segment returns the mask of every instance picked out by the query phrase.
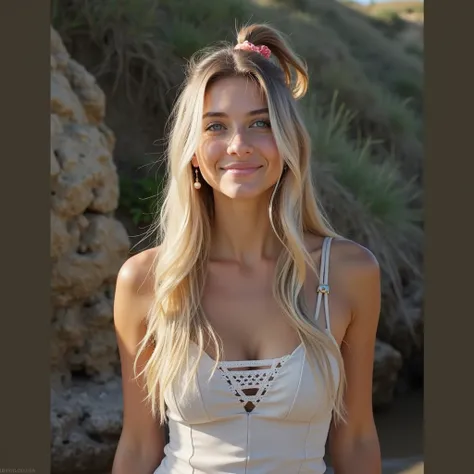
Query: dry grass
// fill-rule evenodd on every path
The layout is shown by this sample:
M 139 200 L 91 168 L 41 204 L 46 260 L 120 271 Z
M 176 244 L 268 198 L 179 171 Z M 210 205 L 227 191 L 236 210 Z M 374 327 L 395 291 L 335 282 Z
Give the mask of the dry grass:
M 314 145 L 314 166 L 316 181 L 324 204 L 338 231 L 369 247 L 380 260 L 383 273 L 383 319 L 388 325 L 403 313 L 406 301 L 405 283 L 421 282 L 420 272 L 422 241 L 420 183 L 423 158 L 422 149 L 422 67 L 419 59 L 407 53 L 400 44 L 389 39 L 362 13 L 333 0 L 223 0 L 216 2 L 173 0 L 53 0 L 54 12 L 53 23 L 67 43 L 73 55 L 75 48 L 89 48 L 98 79 L 111 75 L 118 81 L 126 81 L 131 100 L 140 100 L 149 107 L 151 113 L 166 115 L 183 75 L 182 67 L 191 53 L 217 40 L 234 40 L 235 25 L 253 21 L 266 21 L 287 33 L 291 42 L 308 63 L 312 80 L 309 94 L 302 104 Z
M 348 139 L 348 131 L 355 115 L 343 106 L 337 106 L 337 101 L 335 96 L 329 111 L 324 111 L 316 106 L 310 109 L 307 120 L 317 124 L 312 130 L 315 160 L 313 165 L 316 178 L 316 185 L 321 197 L 325 209 L 331 217 L 336 229 L 356 241 L 362 242 L 374 251 L 381 264 L 383 275 L 383 313 L 388 321 L 405 310 L 402 303 L 403 283 L 403 275 L 408 273 L 411 279 L 420 279 L 419 254 L 423 239 L 423 233 L 420 225 L 422 216 L 418 207 L 414 204 L 419 196 L 419 190 L 415 183 L 405 180 L 394 161 L 375 162 L 371 153 L 375 143 L 369 138 L 360 138 L 358 142 Z
M 155 104 L 161 113 L 168 113 L 171 100 L 165 94 L 180 79 L 180 71 L 176 66 L 176 60 L 170 52 L 168 44 L 163 40 L 166 18 L 155 0 L 130 1 L 126 0 L 52 0 L 53 23 L 73 54 L 76 47 L 81 47 L 85 44 L 97 58 L 92 72 L 99 80 L 103 78 L 112 79 L 117 87 L 121 81 L 125 86 L 125 90 L 130 99 Z
M 367 13 L 371 13 L 375 14 L 381 11 L 389 10 L 394 11 L 399 13 L 412 12 L 424 12 L 424 2 L 419 0 L 391 1 L 376 2 L 372 4 L 361 4 L 355 1 L 347 0 L 340 0 L 340 3 L 360 11 Z
M 368 16 L 373 26 L 383 32 L 387 37 L 397 40 L 402 46 L 404 50 L 416 58 L 422 59 L 423 55 L 423 34 L 424 12 L 424 3 L 420 1 L 404 1 L 400 2 L 383 2 L 370 5 L 363 5 L 353 2 L 347 2 L 348 5 L 355 10 Z

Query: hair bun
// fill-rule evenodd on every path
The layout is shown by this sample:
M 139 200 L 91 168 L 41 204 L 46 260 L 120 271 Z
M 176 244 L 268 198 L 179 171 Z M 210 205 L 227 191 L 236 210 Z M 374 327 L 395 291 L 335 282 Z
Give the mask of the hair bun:
M 291 89 L 293 97 L 296 99 L 303 97 L 307 91 L 309 79 L 306 65 L 302 59 L 298 57 L 280 32 L 269 25 L 263 24 L 253 24 L 241 28 L 237 35 L 237 45 L 247 44 L 247 47 L 240 46 L 236 49 L 256 48 L 252 51 L 259 52 L 263 50 L 271 52 L 271 56 L 277 59 L 280 66 L 282 68 L 287 86 Z

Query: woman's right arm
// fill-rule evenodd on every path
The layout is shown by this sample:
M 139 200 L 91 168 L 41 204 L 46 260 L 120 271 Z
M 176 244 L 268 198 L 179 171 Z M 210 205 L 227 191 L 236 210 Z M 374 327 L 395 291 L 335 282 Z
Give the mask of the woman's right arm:
M 149 405 L 144 400 L 146 394 L 142 377 L 136 378 L 133 369 L 134 360 L 137 353 L 137 348 L 145 333 L 145 319 L 153 297 L 153 283 L 149 275 L 154 255 L 152 250 L 148 250 L 129 259 L 120 270 L 117 280 L 114 305 L 114 322 L 120 358 L 122 375 L 123 405 L 123 425 L 113 464 L 112 474 L 152 474 L 159 465 L 164 456 L 165 435 L 163 427 L 152 416 Z M 138 362 L 137 371 L 139 374 L 151 353 L 144 352 Z

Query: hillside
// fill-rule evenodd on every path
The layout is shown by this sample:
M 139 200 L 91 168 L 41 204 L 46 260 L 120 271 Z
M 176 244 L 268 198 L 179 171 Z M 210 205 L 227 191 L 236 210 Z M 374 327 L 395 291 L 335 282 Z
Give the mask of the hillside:
M 423 2 L 416 1 L 381 2 L 370 5 L 362 5 L 356 2 L 350 1 L 344 3 L 352 8 L 367 15 L 372 25 L 381 30 L 387 36 L 399 42 L 408 53 L 416 55 L 422 58 L 424 47 L 424 7 Z
M 422 236 L 420 225 L 420 188 L 423 156 L 421 112 L 423 108 L 422 89 L 422 64 L 419 58 L 406 52 L 401 45 L 373 26 L 366 15 L 333 0 L 224 0 L 215 5 L 199 1 L 189 3 L 184 0 L 104 0 L 100 2 L 68 0 L 56 0 L 53 4 L 53 22 L 72 55 L 93 72 L 109 98 L 108 123 L 117 135 L 116 157 L 122 181 L 122 214 L 130 214 L 146 226 L 149 212 L 154 209 L 154 200 L 136 200 L 137 192 L 145 198 L 154 193 L 153 186 L 160 148 L 152 143 L 160 143 L 167 114 L 182 76 L 182 66 L 191 53 L 213 41 L 232 38 L 235 22 L 267 21 L 287 33 L 299 54 L 306 58 L 311 74 L 311 89 L 305 100 L 307 119 L 314 140 L 316 181 L 327 209 L 339 231 L 365 244 L 375 252 L 383 265 L 386 287 L 399 292 L 395 299 L 386 293 L 385 318 L 392 320 L 399 311 L 397 302 L 404 281 L 418 282 Z

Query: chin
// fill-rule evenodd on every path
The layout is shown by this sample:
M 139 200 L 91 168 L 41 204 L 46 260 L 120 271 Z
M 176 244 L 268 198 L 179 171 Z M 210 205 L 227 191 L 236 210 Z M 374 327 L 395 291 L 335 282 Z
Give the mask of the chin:
M 219 192 L 231 199 L 255 199 L 263 196 L 268 193 L 268 188 L 261 186 L 252 185 L 249 183 L 244 184 L 240 183 L 239 184 L 235 183 L 235 184 L 219 188 Z

